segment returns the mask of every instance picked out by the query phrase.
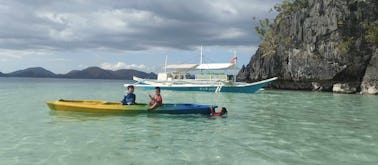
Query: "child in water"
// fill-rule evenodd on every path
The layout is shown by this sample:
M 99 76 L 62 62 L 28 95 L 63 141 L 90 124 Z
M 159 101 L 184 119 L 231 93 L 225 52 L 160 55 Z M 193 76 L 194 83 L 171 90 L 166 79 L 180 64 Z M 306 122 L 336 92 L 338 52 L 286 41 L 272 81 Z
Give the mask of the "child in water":
M 220 112 L 215 112 L 214 107 L 211 107 L 210 110 L 211 111 L 210 114 L 212 116 L 222 116 L 226 114 L 227 114 L 228 111 L 227 110 L 225 107 L 222 107 Z
M 147 110 L 152 110 L 162 105 L 162 98 L 160 94 L 160 87 L 155 87 L 155 96 L 151 96 L 148 92 L 147 94 L 150 98 L 151 99 L 150 104 L 149 102 L 150 108 Z

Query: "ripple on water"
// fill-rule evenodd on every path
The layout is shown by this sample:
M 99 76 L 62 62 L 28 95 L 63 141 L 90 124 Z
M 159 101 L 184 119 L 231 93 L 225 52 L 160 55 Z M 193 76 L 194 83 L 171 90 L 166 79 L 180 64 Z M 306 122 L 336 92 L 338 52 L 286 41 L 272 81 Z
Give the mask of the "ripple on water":
M 150 164 L 270 164 L 373 164 L 378 161 L 378 117 L 376 97 L 356 95 L 341 95 L 326 93 L 279 91 L 264 90 L 252 95 L 248 94 L 185 92 L 177 92 L 163 91 L 164 102 L 189 102 L 227 106 L 229 113 L 226 118 L 211 117 L 200 115 L 168 115 L 152 114 L 130 115 L 103 115 L 83 113 L 50 111 L 44 103 L 45 100 L 62 98 L 119 100 L 123 94 L 122 81 L 30 79 L 9 79 L 5 80 L 0 78 L 0 109 L 3 113 L 0 117 L 0 159 L 2 164 Z M 147 91 L 136 89 L 139 102 L 147 102 L 148 98 L 144 97 Z

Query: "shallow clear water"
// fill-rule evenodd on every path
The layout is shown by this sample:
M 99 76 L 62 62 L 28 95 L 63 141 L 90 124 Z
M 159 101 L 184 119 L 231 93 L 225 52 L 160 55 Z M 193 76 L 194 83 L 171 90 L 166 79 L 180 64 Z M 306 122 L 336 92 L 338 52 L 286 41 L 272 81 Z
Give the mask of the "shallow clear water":
M 50 111 L 43 101 L 63 98 L 68 99 L 100 99 L 112 101 L 120 100 L 124 92 L 123 81 L 107 80 L 74 80 L 52 79 L 10 78 L 0 78 L 0 164 L 142 164 L 291 164 L 376 164 L 378 160 L 378 96 L 344 95 L 328 93 L 264 90 L 254 94 L 187 92 L 161 91 L 165 103 L 195 103 L 214 104 L 227 107 L 229 111 L 228 117 L 210 117 L 202 115 L 174 115 L 152 114 L 128 115 L 103 115 L 82 113 Z M 136 89 L 137 102 L 148 102 L 146 91 Z

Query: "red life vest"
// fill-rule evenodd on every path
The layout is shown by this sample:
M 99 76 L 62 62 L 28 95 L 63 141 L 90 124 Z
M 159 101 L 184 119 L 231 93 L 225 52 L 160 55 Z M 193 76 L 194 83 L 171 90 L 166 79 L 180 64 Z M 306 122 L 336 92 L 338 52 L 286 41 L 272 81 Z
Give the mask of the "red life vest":
M 222 113 L 220 112 L 216 112 L 218 113 L 211 113 L 211 116 L 222 116 Z
M 161 95 L 157 95 L 159 96 L 155 96 L 157 97 L 155 98 L 157 103 L 160 105 L 162 105 L 162 99 Z

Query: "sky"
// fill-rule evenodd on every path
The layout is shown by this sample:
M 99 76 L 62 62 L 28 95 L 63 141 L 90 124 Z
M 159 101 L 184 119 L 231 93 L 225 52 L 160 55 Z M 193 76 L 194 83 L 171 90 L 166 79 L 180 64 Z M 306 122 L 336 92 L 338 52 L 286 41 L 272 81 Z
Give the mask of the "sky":
M 252 18 L 274 18 L 275 14 L 268 11 L 281 0 L 189 0 L 134 0 L 130 1 L 116 0 L 66 0 L 62 1 L 40 0 L 0 0 L 0 72 L 6 73 L 31 67 L 43 67 L 55 73 L 66 73 L 72 70 L 78 70 L 93 66 L 114 70 L 121 69 L 135 69 L 150 72 L 159 72 L 164 64 L 167 55 L 168 64 L 199 63 L 201 44 L 203 47 L 204 63 L 229 62 L 233 55 L 233 51 L 237 52 L 239 66 L 247 64 L 258 47 L 260 40 L 254 29 L 258 22 Z

